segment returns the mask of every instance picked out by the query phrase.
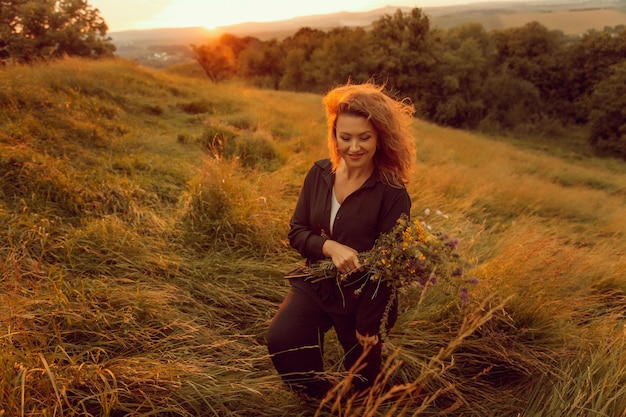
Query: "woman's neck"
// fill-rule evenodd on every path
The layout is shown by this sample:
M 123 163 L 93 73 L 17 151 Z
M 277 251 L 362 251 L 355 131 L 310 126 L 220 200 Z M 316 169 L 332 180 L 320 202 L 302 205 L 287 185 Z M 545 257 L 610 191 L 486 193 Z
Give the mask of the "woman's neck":
M 349 181 L 364 181 L 369 178 L 374 170 L 374 164 L 369 165 L 361 167 L 348 167 L 342 160 L 336 172 L 341 175 Z

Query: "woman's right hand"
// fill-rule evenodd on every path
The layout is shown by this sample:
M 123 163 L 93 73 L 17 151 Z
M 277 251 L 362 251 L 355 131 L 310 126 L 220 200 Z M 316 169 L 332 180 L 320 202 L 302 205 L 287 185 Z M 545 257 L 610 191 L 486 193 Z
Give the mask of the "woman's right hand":
M 363 268 L 358 258 L 358 253 L 355 249 L 332 240 L 327 240 L 324 244 L 322 248 L 324 255 L 331 258 L 332 262 L 340 273 L 347 275 L 358 270 L 363 272 Z

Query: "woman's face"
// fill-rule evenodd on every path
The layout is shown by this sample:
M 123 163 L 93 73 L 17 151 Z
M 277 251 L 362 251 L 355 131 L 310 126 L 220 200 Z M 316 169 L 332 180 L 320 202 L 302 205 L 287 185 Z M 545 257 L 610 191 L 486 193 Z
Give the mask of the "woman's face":
M 337 118 L 336 123 L 336 136 L 338 151 L 348 168 L 367 168 L 374 165 L 374 155 L 377 149 L 378 135 L 373 125 L 367 118 L 350 114 L 340 113 Z

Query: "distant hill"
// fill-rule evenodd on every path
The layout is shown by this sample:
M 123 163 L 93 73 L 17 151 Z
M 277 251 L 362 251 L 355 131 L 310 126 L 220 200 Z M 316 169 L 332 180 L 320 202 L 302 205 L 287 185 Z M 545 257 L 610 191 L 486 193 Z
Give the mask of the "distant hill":
M 301 28 L 306 27 L 324 30 L 336 27 L 367 27 L 385 15 L 394 13 L 399 9 L 405 12 L 411 11 L 412 7 L 385 6 L 387 7 L 365 12 L 342 12 L 331 14 L 305 16 L 274 22 L 251 22 L 215 28 L 211 30 L 201 27 L 175 28 L 166 28 L 113 32 L 109 33 L 117 48 L 117 55 L 129 59 L 134 59 L 144 64 L 159 67 L 193 59 L 189 45 L 205 43 L 225 33 L 241 36 L 253 36 L 263 40 L 275 38 L 280 39 L 291 35 Z M 626 24 L 626 0 L 542 0 L 536 1 L 473 3 L 464 5 L 429 7 L 421 9 L 430 17 L 432 27 L 447 29 L 471 22 L 481 23 L 486 30 L 490 30 L 521 26 L 532 21 L 537 21 L 551 30 L 559 30 L 568 35 L 578 35 L 591 30 L 601 30 L 606 26 L 612 27 Z

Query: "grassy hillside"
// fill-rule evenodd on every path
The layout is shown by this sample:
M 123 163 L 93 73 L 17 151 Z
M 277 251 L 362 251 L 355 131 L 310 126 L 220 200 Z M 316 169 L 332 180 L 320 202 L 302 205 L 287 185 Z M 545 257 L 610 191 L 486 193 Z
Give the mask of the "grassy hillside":
M 286 243 L 287 224 L 304 175 L 313 161 L 326 155 L 323 113 L 319 96 L 247 89 L 237 85 L 215 85 L 190 73 L 147 70 L 124 61 L 91 62 L 70 59 L 49 65 L 0 68 L 0 416 L 83 416 L 162 415 L 177 416 L 434 415 L 442 412 L 454 416 L 623 416 L 626 409 L 626 357 L 624 323 L 626 304 L 626 164 L 611 160 L 583 159 L 575 154 L 551 153 L 419 122 L 414 123 L 419 159 L 409 191 L 413 199 L 413 215 L 460 237 L 462 251 L 475 262 L 472 273 L 479 278 L 467 307 L 435 288 L 424 294 L 412 288 L 402 296 L 400 320 L 390 335 L 387 377 L 396 388 L 393 400 L 338 403 L 341 393 L 320 406 L 303 402 L 286 390 L 273 369 L 264 344 L 266 326 L 288 288 L 281 275 L 301 261 Z M 339 347 L 330 333 L 326 345 L 329 371 L 345 382 Z M 439 210 L 446 216 L 424 215 L 424 209 Z

